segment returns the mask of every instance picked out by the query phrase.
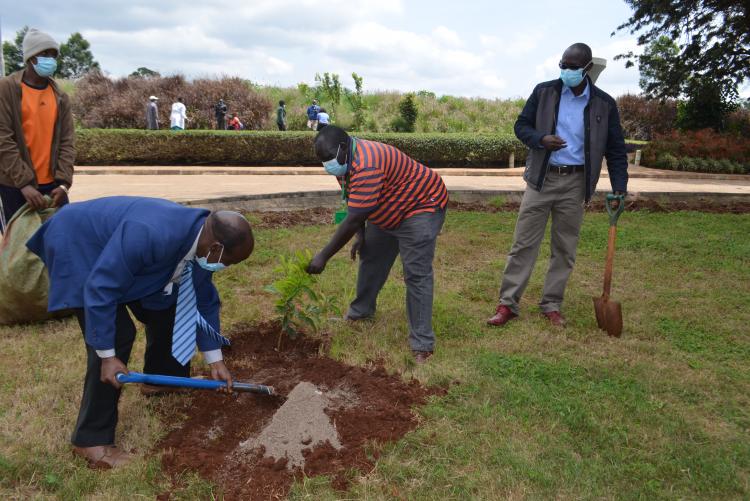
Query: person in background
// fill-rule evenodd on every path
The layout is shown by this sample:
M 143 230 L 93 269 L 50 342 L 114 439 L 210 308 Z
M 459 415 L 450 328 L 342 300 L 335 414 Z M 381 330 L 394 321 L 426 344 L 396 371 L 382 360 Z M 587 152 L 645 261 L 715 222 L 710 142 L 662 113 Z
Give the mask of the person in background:
M 222 98 L 218 102 L 215 106 L 216 130 L 226 130 L 227 127 L 225 118 L 228 110 L 227 106 Z
M 554 327 L 565 327 L 565 321 L 561 309 L 566 285 L 575 262 L 577 246 L 584 213 L 584 203 L 588 203 L 595 191 L 603 161 L 606 156 L 610 184 L 615 195 L 626 194 L 628 179 L 628 163 L 619 114 L 615 100 L 596 86 L 587 74 L 593 66 L 591 47 L 577 42 L 566 49 L 559 64 L 561 78 L 537 84 L 514 125 L 516 135 L 529 149 L 524 177 L 527 185 L 519 211 L 512 248 L 508 256 L 500 288 L 499 301 L 495 314 L 486 323 L 495 326 L 502 326 L 519 315 L 519 302 L 531 276 L 548 221 L 551 217 L 551 256 L 539 306 L 542 314 Z
M 153 96 L 153 95 L 149 97 L 149 102 L 146 108 L 146 119 L 147 129 L 152 130 L 159 130 L 158 108 L 157 103 L 159 97 Z
M 307 269 L 308 273 L 321 274 L 328 262 L 356 233 L 356 239 L 350 254 L 353 261 L 359 252 L 360 259 L 355 298 L 350 305 L 346 317 L 350 322 L 374 317 L 378 296 L 398 255 L 401 259 L 406 287 L 406 307 L 409 326 L 409 344 L 416 363 L 423 364 L 433 355 L 435 334 L 432 328 L 433 284 L 433 263 L 437 238 L 445 220 L 448 192 L 439 174 L 414 160 L 390 145 L 351 137 L 340 127 L 331 125 L 322 129 L 315 138 L 315 150 L 327 173 L 336 176 L 343 188 L 349 211 L 327 245 L 313 257 Z
M 318 119 L 317 130 L 321 130 L 322 129 L 330 124 L 330 117 L 327 112 L 325 108 L 320 108 L 320 110 L 318 114 Z
M 318 114 L 320 110 L 320 105 L 319 107 L 318 102 L 315 98 L 307 109 L 306 113 L 308 118 L 307 123 L 307 127 L 315 132 L 317 130 L 318 122 Z
M 286 131 L 287 129 L 285 102 L 284 100 L 279 100 L 279 106 L 277 109 L 277 124 L 279 131 Z
M 187 119 L 186 112 L 186 107 L 183 102 L 183 98 L 178 96 L 177 102 L 173 103 L 170 115 L 170 124 L 172 130 L 185 130 L 185 123 Z
M 228 125 L 228 129 L 239 131 L 245 128 L 244 127 L 244 126 L 240 120 L 237 113 L 234 113 Z
M 26 33 L 22 43 L 24 69 L 0 79 L 0 234 L 5 232 L 7 224 L 16 212 L 27 202 L 34 209 L 40 210 L 48 207 L 43 195 L 50 195 L 54 206 L 59 207 L 68 202 L 68 193 L 73 181 L 75 154 L 75 130 L 69 97 L 62 91 L 51 77 L 56 72 L 59 44 L 49 35 L 33 28 Z
M 254 240 L 250 224 L 240 213 L 189 208 L 167 200 L 138 197 L 108 197 L 67 205 L 46 221 L 27 243 L 27 248 L 41 258 L 49 272 L 49 311 L 72 309 L 77 317 L 85 345 L 87 363 L 78 418 L 71 438 L 74 454 L 83 457 L 93 468 L 110 468 L 122 466 L 131 460 L 131 455 L 115 446 L 121 385 L 116 378 L 117 373 L 128 373 L 128 363 L 137 331 L 129 313 L 145 326 L 146 342 L 144 368 L 145 373 L 186 377 L 190 375 L 190 364 L 197 347 L 210 367 L 212 379 L 227 381 L 226 391 L 231 391 L 232 377 L 223 360 L 221 347 L 230 343 L 220 332 L 220 297 L 212 281 L 214 273 L 245 260 L 253 252 Z

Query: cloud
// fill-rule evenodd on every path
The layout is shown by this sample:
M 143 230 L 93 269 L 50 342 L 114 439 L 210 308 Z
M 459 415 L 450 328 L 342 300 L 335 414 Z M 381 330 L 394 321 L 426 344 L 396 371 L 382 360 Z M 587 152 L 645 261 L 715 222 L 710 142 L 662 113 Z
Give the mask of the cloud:
M 488 52 L 489 56 L 502 55 L 508 57 L 519 57 L 524 56 L 536 49 L 539 44 L 539 38 L 538 33 L 529 33 L 525 32 L 520 34 L 510 35 L 504 38 L 493 35 L 480 35 L 480 43 Z

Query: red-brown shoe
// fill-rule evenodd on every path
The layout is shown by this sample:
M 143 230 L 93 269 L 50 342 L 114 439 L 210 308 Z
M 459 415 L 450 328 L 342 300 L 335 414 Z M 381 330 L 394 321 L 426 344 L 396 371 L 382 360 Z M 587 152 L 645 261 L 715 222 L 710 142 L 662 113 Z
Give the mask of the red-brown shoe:
M 503 326 L 511 320 L 517 317 L 518 315 L 512 312 L 508 306 L 504 305 L 498 305 L 494 316 L 487 320 L 487 324 L 494 326 Z
M 542 313 L 549 321 L 553 326 L 563 328 L 566 326 L 566 321 L 562 314 L 558 311 L 554 311 L 550 312 L 544 312 Z
M 415 361 L 417 365 L 422 365 L 426 363 L 434 353 L 431 351 L 419 351 L 413 350 L 412 352 L 414 357 L 414 361 Z
M 87 461 L 90 468 L 95 469 L 107 469 L 118 468 L 127 464 L 131 461 L 133 456 L 129 453 L 122 450 L 113 445 L 105 446 L 81 447 L 74 446 L 73 454 L 83 458 Z

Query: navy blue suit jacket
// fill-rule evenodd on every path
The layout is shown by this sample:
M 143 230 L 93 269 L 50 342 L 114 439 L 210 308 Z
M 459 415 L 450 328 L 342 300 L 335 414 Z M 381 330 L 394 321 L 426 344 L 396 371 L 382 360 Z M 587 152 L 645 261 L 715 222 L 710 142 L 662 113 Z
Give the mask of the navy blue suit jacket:
M 27 247 L 43 260 L 48 270 L 50 285 L 48 309 L 52 311 L 82 307 L 85 312 L 85 339 L 90 346 L 98 350 L 110 349 L 115 347 L 115 321 L 117 305 L 139 300 L 146 309 L 164 310 L 176 303 L 178 283 L 169 296 L 162 291 L 170 280 L 178 264 L 190 250 L 210 211 L 185 207 L 165 200 L 139 197 L 109 197 L 64 206 L 39 229 L 27 243 Z M 199 311 L 218 332 L 220 303 L 218 294 L 211 280 L 212 274 L 194 265 L 193 278 Z M 198 329 L 197 341 L 200 351 L 216 350 L 221 344 Z

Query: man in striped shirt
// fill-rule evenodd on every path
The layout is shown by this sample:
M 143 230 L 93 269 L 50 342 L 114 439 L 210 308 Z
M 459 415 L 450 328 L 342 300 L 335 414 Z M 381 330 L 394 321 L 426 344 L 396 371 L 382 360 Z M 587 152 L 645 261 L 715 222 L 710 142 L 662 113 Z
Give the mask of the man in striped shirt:
M 437 238 L 444 222 L 448 196 L 445 185 L 437 173 L 389 145 L 350 137 L 343 129 L 329 125 L 319 133 L 315 141 L 316 153 L 328 173 L 336 176 L 343 188 L 348 204 L 348 213 L 330 241 L 313 259 L 308 268 L 309 273 L 321 273 L 329 259 L 335 254 L 356 234 L 356 240 L 351 249 L 353 261 L 359 252 L 360 264 L 357 282 L 357 295 L 347 311 L 347 319 L 358 320 L 371 317 L 375 314 L 377 297 L 385 282 L 397 255 L 401 255 L 407 292 L 406 305 L 409 324 L 409 343 L 417 363 L 424 363 L 432 354 L 436 337 L 432 328 L 433 274 L 432 266 Z

